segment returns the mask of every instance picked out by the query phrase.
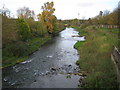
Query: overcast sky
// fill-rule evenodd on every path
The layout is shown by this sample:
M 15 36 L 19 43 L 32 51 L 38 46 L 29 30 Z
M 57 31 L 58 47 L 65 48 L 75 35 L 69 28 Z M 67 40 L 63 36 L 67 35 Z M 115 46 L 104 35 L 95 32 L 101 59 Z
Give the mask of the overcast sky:
M 82 18 L 87 18 L 85 19 L 93 17 L 99 14 L 99 11 L 103 11 L 107 9 L 108 10 L 112 11 L 117 7 L 118 3 L 120 0 L 0 0 L 0 10 L 5 4 L 5 7 L 9 9 L 15 16 L 16 14 L 16 10 L 21 7 L 25 7 L 24 6 L 31 8 L 30 9 L 35 11 L 35 14 L 41 13 L 41 7 L 44 3 L 48 1 L 52 1 L 54 2 L 54 6 L 56 10 L 54 14 L 55 15 L 56 15 L 58 19 L 73 19 L 77 18 L 81 19 Z M 79 12 L 79 17 L 78 15 Z

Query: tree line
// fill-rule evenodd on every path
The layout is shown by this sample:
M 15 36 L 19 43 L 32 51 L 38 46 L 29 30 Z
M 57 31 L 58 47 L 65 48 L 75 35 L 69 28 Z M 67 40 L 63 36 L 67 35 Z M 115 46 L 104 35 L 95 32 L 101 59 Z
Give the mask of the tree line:
M 119 23 L 120 19 L 119 16 L 120 18 L 119 11 L 120 11 L 119 8 L 115 8 L 112 12 L 108 11 L 110 10 L 100 11 L 98 15 L 93 18 L 89 18 L 83 25 L 80 25 L 84 27 L 83 28 L 89 25 L 95 25 L 99 27 L 108 28 L 119 28 L 120 23 L 119 25 L 120 21 Z
M 63 21 L 58 20 L 56 16 L 54 15 L 53 15 L 55 10 L 53 2 L 46 2 L 48 3 L 43 3 L 45 4 L 41 7 L 42 11 L 42 12 L 37 15 L 35 15 L 34 11 L 29 9 L 28 7 L 23 7 L 18 9 L 17 12 L 17 18 L 10 17 L 10 11 L 4 7 L 4 8 L 0 10 L 0 16 L 2 16 L 2 41 L 3 59 L 5 60 L 9 59 L 11 57 L 20 57 L 25 56 L 31 53 L 31 51 L 34 52 L 33 50 L 29 51 L 31 46 L 30 46 L 28 42 L 32 42 L 33 44 L 34 40 L 40 39 L 38 41 L 41 43 L 43 43 L 45 38 L 45 41 L 48 38 L 56 36 L 59 32 L 65 28 L 64 25 L 65 24 L 61 22 Z M 37 17 L 37 20 L 34 18 Z M 38 39 L 33 39 L 36 38 Z M 34 50 L 34 47 L 33 48 Z
M 55 10 L 54 5 L 54 3 L 52 2 L 48 2 L 44 4 L 41 9 L 42 9 L 42 13 L 40 13 L 37 15 L 38 21 L 34 21 L 35 15 L 34 11 L 29 9 L 28 7 L 24 7 L 17 10 L 17 14 L 18 18 L 17 19 L 13 18 L 9 18 L 7 15 L 7 11 L 3 11 L 1 15 L 2 15 L 3 19 L 2 17 L 3 35 L 3 44 L 7 44 L 9 42 L 15 41 L 19 39 L 23 40 L 24 41 L 25 41 L 31 38 L 31 37 L 38 36 L 42 36 L 42 37 L 51 35 L 52 36 L 56 35 L 63 27 L 64 29 L 64 25 L 60 24 L 62 23 L 58 21 L 56 16 L 54 15 L 53 14 Z

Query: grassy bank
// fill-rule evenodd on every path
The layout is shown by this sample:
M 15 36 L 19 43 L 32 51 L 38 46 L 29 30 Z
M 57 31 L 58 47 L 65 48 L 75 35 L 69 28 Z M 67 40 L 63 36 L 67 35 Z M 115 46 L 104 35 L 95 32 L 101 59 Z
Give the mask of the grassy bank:
M 81 30 L 81 29 L 77 27 L 76 30 L 78 30 L 80 35 L 84 35 L 86 36 L 86 40 L 85 42 L 81 44 L 81 42 L 77 42 L 77 48 L 79 55 L 80 53 L 80 59 L 75 63 L 80 66 L 81 71 L 85 71 L 87 73 L 87 77 L 82 80 L 83 85 L 82 86 L 82 87 L 93 88 L 93 87 L 100 88 L 118 88 L 117 85 L 118 87 L 117 79 L 116 70 L 113 63 L 111 59 L 111 54 L 113 45 L 117 45 L 117 36 L 118 30 L 114 29 L 102 29 L 104 28 L 99 29 L 94 27 L 88 27 L 84 29 Z M 81 46 L 78 46 L 79 45 Z
M 37 48 L 39 48 L 49 40 L 52 38 L 50 37 L 43 37 L 45 38 L 39 37 L 35 37 L 33 38 L 32 38 L 26 42 L 20 41 L 10 44 L 5 48 L 3 50 L 2 67 L 0 68 L 3 68 L 14 65 L 20 62 L 25 61 L 28 57 L 30 55 L 37 50 L 39 49 Z

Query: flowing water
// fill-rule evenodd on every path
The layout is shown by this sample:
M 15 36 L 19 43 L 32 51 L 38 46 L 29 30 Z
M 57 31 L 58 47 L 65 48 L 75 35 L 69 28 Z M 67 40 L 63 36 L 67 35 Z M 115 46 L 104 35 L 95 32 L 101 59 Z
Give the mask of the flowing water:
M 79 58 L 79 54 L 78 56 L 77 50 L 75 50 L 73 46 L 77 41 L 81 41 L 84 40 L 84 37 L 73 37 L 77 35 L 79 33 L 72 28 L 67 28 L 58 34 L 60 35 L 54 38 L 50 41 L 48 42 L 37 51 L 34 53 L 25 61 L 15 65 L 14 66 L 3 69 L 3 76 L 2 78 L 3 88 L 43 88 L 77 88 L 79 84 L 79 82 L 80 76 L 71 74 L 69 73 L 76 73 L 80 71 L 78 65 L 77 67 L 75 63 Z

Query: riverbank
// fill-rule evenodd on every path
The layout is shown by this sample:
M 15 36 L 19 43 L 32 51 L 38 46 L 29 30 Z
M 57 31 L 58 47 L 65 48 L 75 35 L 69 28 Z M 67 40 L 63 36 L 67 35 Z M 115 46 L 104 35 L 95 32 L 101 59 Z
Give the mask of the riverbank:
M 38 50 L 38 48 L 49 40 L 53 37 L 57 35 L 60 31 L 64 29 L 64 23 L 60 22 L 57 19 L 53 21 L 55 22 L 51 24 L 53 28 L 52 32 L 51 34 L 47 28 L 46 24 L 41 21 L 34 21 L 34 19 L 32 18 L 21 19 L 19 18 L 16 19 L 10 18 L 6 16 L 1 15 L 2 17 L 2 28 L 3 26 L 2 35 L 2 65 L 0 65 L 0 68 L 2 68 L 14 65 L 17 63 L 21 62 L 27 59 L 29 56 L 30 55 L 37 50 Z
M 3 54 L 4 52 L 2 59 L 3 59 L 2 62 L 2 67 L 0 67 L 1 68 L 3 68 L 15 65 L 15 64 L 25 61 L 27 59 L 28 59 L 29 56 L 36 51 L 43 45 L 50 40 L 51 40 L 51 39 L 50 35 L 49 37 L 35 37 L 30 39 L 26 42 L 22 42 L 21 40 L 21 42 L 19 41 L 9 45 L 7 48 L 3 49 Z M 11 54 L 14 52 L 21 54 L 20 55 L 20 57 L 18 57 L 14 55 Z
M 86 88 L 118 88 L 117 78 L 116 71 L 115 67 L 111 59 L 111 54 L 113 46 L 113 45 L 117 45 L 117 36 L 118 30 L 116 29 L 110 29 L 98 28 L 100 29 L 91 26 L 84 29 L 80 29 L 79 27 L 75 27 L 76 30 L 79 31 L 80 36 L 86 36 L 86 41 L 81 44 L 81 42 L 77 42 L 74 47 L 77 49 L 79 54 L 80 54 L 80 59 L 75 63 L 80 67 L 81 71 L 85 71 L 87 73 L 87 77 L 82 80 L 82 84 L 81 87 Z M 77 48 L 76 46 L 77 43 Z

